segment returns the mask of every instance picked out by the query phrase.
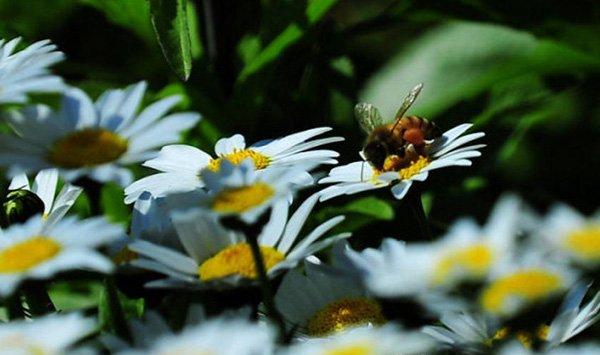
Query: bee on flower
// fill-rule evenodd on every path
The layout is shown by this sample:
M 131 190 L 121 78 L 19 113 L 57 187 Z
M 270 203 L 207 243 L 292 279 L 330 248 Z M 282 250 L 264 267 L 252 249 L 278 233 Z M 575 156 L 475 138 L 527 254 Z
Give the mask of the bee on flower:
M 147 161 L 142 165 L 159 171 L 159 173 L 142 178 L 126 188 L 126 203 L 132 203 L 146 190 L 156 197 L 163 197 L 169 194 L 192 191 L 205 186 L 206 182 L 202 180 L 203 171 L 219 172 L 224 162 L 237 165 L 250 158 L 255 168 L 259 173 L 275 168 L 293 167 L 300 165 L 305 167 L 305 171 L 295 182 L 302 185 L 311 184 L 312 178 L 308 171 L 322 164 L 337 164 L 336 158 L 339 154 L 333 150 L 321 149 L 312 149 L 331 143 L 342 141 L 342 137 L 332 137 L 311 139 L 332 130 L 328 127 L 320 127 L 296 133 L 267 142 L 258 143 L 247 147 L 243 135 L 237 134 L 228 138 L 220 139 L 215 146 L 215 157 L 197 148 L 187 145 L 168 145 L 162 148 L 159 154 L 156 158 Z
M 405 99 L 392 121 L 387 124 L 377 109 L 372 104 L 360 103 L 355 108 L 357 119 L 368 135 L 365 145 L 359 154 L 363 160 L 332 169 L 327 177 L 321 179 L 319 183 L 334 183 L 322 191 L 322 201 L 341 195 L 347 195 L 392 186 L 391 191 L 396 199 L 402 199 L 415 181 L 425 181 L 432 170 L 452 166 L 471 166 L 470 159 L 482 155 L 478 150 L 486 145 L 479 144 L 467 146 L 463 145 L 485 136 L 482 132 L 463 135 L 472 125 L 462 124 L 442 134 L 440 130 L 433 122 L 418 116 L 404 116 L 422 89 L 423 84 L 416 85 Z
M 16 38 L 7 42 L 3 39 L 0 39 L 0 103 L 23 103 L 27 101 L 27 95 L 31 93 L 59 92 L 65 90 L 65 85 L 60 77 L 50 74 L 48 68 L 64 59 L 64 54 L 56 50 L 56 46 L 51 44 L 49 40 L 45 40 L 33 43 L 21 51 L 14 51 L 22 38 Z
M 58 168 L 62 177 L 69 181 L 74 181 L 81 177 L 86 177 L 99 182 L 115 182 L 122 186 L 128 186 L 133 178 L 132 173 L 124 166 L 152 158 L 156 155 L 156 148 L 178 141 L 181 132 L 195 125 L 200 118 L 199 114 L 190 112 L 177 113 L 166 115 L 181 99 L 175 95 L 155 102 L 138 113 L 146 88 L 146 82 L 141 82 L 122 90 L 107 90 L 94 102 L 81 90 L 74 88 L 68 89 L 64 94 L 60 111 L 56 112 L 44 105 L 33 105 L 16 112 L 10 112 L 8 120 L 16 135 L 3 134 L 0 138 L 0 165 L 8 167 L 8 174 L 12 176 L 33 172 L 48 168 Z

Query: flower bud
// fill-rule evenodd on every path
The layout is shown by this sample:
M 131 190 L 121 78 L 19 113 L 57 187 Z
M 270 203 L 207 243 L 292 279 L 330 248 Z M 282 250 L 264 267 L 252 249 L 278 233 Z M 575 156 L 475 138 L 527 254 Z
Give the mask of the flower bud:
M 2 204 L 2 209 L 0 212 L 0 227 L 6 228 L 15 223 L 23 223 L 33 216 L 44 212 L 44 202 L 34 193 L 24 189 L 15 190 L 9 191 Z

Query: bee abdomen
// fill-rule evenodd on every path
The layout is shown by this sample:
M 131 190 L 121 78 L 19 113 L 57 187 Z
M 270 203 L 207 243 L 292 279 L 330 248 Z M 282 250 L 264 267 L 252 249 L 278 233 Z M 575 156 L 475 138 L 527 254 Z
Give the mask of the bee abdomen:
M 422 131 L 424 139 L 430 140 L 441 136 L 441 131 L 434 122 L 428 120 L 428 119 L 416 116 L 408 116 L 402 118 L 399 125 L 405 130 L 415 129 L 419 129 Z

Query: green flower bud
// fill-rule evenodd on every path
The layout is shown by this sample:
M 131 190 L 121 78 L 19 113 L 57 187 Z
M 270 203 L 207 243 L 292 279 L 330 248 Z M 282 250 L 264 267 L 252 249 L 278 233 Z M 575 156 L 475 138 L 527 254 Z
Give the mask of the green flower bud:
M 36 194 L 30 191 L 22 189 L 9 191 L 2 204 L 2 209 L 0 212 L 0 227 L 6 228 L 15 223 L 22 223 L 26 221 L 31 217 L 37 214 L 43 213 L 44 209 L 44 203 Z

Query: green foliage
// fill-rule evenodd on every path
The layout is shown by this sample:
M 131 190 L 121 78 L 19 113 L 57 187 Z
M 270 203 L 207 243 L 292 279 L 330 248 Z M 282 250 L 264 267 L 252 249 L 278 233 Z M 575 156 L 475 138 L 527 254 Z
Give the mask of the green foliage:
M 124 203 L 124 192 L 121 187 L 114 183 L 107 183 L 102 188 L 100 198 L 100 203 L 103 214 L 112 222 L 127 224 L 130 218 L 131 212 L 130 208 Z
M 91 6 L 104 13 L 108 20 L 118 25 L 129 29 L 137 35 L 147 43 L 154 44 L 154 37 L 153 32 L 149 18 L 149 8 L 147 0 L 129 0 L 125 1 L 119 0 L 79 0 L 85 4 Z
M 330 218 L 341 215 L 347 217 L 342 224 L 335 229 L 337 230 L 350 231 L 354 231 L 370 223 L 378 221 L 389 221 L 394 219 L 394 210 L 390 203 L 381 199 L 374 197 L 365 197 L 363 198 L 358 198 L 342 206 L 334 207 L 326 207 L 317 212 L 314 217 L 316 221 L 323 222 Z
M 70 280 L 53 283 L 49 291 L 50 296 L 57 309 L 62 311 L 81 310 L 89 309 L 97 307 L 99 303 L 99 299 L 102 292 L 102 285 L 100 281 L 78 280 Z
M 166 0 L 149 0 L 152 21 L 160 46 L 167 61 L 173 70 L 181 80 L 187 80 L 190 75 L 192 67 L 192 48 L 188 23 L 187 6 L 187 0 L 178 0 L 174 1 Z
M 553 41 L 539 39 L 529 33 L 495 25 L 455 21 L 435 28 L 401 51 L 373 76 L 363 92 L 362 99 L 377 105 L 385 117 L 392 117 L 402 96 L 415 84 L 421 82 L 425 83 L 424 91 L 411 111 L 430 117 L 435 117 L 462 100 L 469 99 L 505 80 L 524 75 L 586 71 L 600 71 L 600 59 Z

